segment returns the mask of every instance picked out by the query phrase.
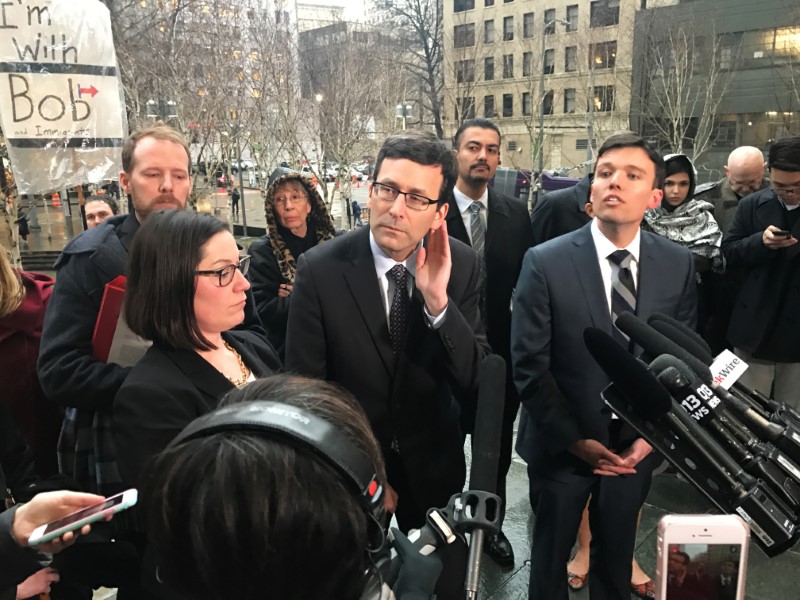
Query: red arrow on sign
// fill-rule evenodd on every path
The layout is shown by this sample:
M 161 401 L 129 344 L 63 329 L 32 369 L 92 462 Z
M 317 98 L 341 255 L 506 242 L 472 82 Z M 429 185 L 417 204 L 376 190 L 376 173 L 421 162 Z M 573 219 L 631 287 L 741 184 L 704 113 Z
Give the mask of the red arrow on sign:
M 88 88 L 81 88 L 80 85 L 78 89 L 79 93 L 79 97 L 81 97 L 84 93 L 89 94 L 93 97 L 100 92 L 92 85 Z

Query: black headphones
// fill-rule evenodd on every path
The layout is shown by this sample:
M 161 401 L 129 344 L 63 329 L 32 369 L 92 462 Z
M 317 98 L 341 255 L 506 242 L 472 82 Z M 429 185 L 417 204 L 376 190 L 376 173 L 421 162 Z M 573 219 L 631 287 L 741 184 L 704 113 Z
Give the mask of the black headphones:
M 368 517 L 383 527 L 384 511 L 383 500 L 384 492 L 373 466 L 363 452 L 354 447 L 346 435 L 324 419 L 299 407 L 271 401 L 250 401 L 221 408 L 198 418 L 191 423 L 171 441 L 170 448 L 187 441 L 223 432 L 250 432 L 281 440 L 299 448 L 311 450 L 334 468 L 347 483 Z M 381 547 L 370 550 L 380 551 Z
M 389 544 L 385 532 L 384 490 L 378 479 L 374 467 L 365 455 L 353 445 L 346 435 L 326 420 L 299 407 L 278 402 L 257 400 L 235 404 L 220 408 L 196 419 L 174 438 L 168 447 L 174 447 L 188 441 L 224 432 L 252 433 L 283 441 L 297 448 L 309 450 L 333 467 L 346 483 L 358 501 L 366 516 L 370 542 L 365 552 L 369 566 L 364 574 L 365 586 L 361 600 L 376 600 L 380 598 L 384 575 L 390 562 Z

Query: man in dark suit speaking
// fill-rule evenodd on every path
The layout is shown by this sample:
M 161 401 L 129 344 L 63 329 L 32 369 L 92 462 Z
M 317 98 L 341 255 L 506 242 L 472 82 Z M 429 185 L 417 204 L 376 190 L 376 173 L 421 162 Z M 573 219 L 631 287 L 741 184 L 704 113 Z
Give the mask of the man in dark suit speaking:
M 364 408 L 384 453 L 391 498 L 396 499 L 396 514 L 401 530 L 422 526 L 428 507 L 445 506 L 451 495 L 461 491 L 465 480 L 465 464 L 457 398 L 476 394 L 478 366 L 488 349 L 479 314 L 479 264 L 474 250 L 448 237 L 445 219 L 455 175 L 454 160 L 450 149 L 428 132 L 410 131 L 388 137 L 377 156 L 373 185 L 369 188 L 370 228 L 362 228 L 307 251 L 300 257 L 288 322 L 286 370 L 337 382 L 352 392 Z M 394 511 L 394 501 L 386 507 Z
M 520 404 L 511 373 L 510 346 L 511 300 L 525 252 L 532 244 L 531 226 L 525 202 L 499 193 L 488 185 L 494 176 L 500 161 L 501 135 L 496 125 L 487 119 L 474 119 L 463 122 L 454 136 L 454 150 L 457 163 L 458 175 L 446 219 L 450 236 L 472 246 L 482 261 L 481 302 L 482 319 L 492 351 L 505 359 L 507 368 L 504 415 L 497 489 L 500 496 L 505 500 L 506 477 L 511 463 L 513 424 Z M 513 548 L 505 535 L 501 532 L 489 540 L 484 547 L 489 555 L 501 566 L 511 566 L 514 562 Z
M 536 517 L 533 536 L 530 594 L 532 600 L 566 600 L 568 593 L 564 573 L 587 499 L 591 496 L 589 507 L 592 538 L 589 580 L 592 600 L 629 600 L 632 562 L 638 513 L 646 497 L 656 459 L 649 444 L 610 412 L 599 394 L 609 381 L 583 345 L 583 331 L 589 326 L 603 329 L 627 347 L 627 339 L 613 326 L 612 316 L 628 310 L 645 320 L 656 311 L 667 314 L 693 327 L 697 319 L 693 259 L 687 249 L 639 229 L 645 209 L 658 207 L 665 170 L 663 159 L 635 134 L 625 133 L 609 137 L 599 150 L 591 192 L 593 221 L 580 229 L 527 251 L 513 302 L 511 348 L 515 381 L 523 407 L 516 451 L 528 462 L 531 501 Z

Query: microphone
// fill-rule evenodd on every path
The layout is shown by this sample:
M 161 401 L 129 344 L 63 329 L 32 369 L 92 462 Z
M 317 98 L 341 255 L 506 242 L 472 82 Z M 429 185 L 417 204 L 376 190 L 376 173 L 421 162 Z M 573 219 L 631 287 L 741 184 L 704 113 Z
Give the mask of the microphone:
M 616 325 L 651 356 L 671 355 L 679 359 L 718 395 L 744 418 L 766 439 L 772 441 L 796 463 L 800 463 L 800 431 L 782 419 L 779 423 L 772 422 L 763 414 L 740 398 L 714 383 L 709 369 L 701 360 L 688 352 L 676 342 L 653 329 L 630 313 L 623 313 L 616 319 Z M 688 336 L 674 327 L 672 332 L 682 343 Z M 727 415 L 729 420 L 734 420 L 731 415 Z M 752 431 L 747 434 L 752 438 Z
M 730 386 L 734 393 L 738 393 L 741 399 L 751 404 L 751 406 L 765 409 L 769 412 L 777 413 L 780 419 L 788 425 L 800 426 L 800 414 L 793 407 L 769 398 L 756 389 L 750 388 L 737 380 Z M 672 329 L 657 329 L 664 335 L 679 345 L 687 349 L 702 362 L 711 367 L 715 361 L 710 350 L 698 352 L 697 347 L 688 340 L 702 340 L 695 332 L 681 322 L 672 319 L 668 322 L 672 325 Z M 655 314 L 649 321 L 655 328 L 654 319 L 665 321 L 670 318 L 660 314 Z M 716 380 L 711 381 L 716 385 Z M 711 373 L 712 378 L 716 375 Z
M 639 361 L 632 356 L 605 332 L 594 328 L 584 330 L 584 339 L 588 350 L 613 382 L 635 414 L 651 423 L 646 427 L 637 429 L 677 466 L 691 482 L 723 511 L 738 513 L 748 522 L 768 555 L 773 556 L 788 548 L 794 542 L 795 522 L 789 511 L 767 493 L 762 484 L 743 471 L 724 449 L 677 404 L 656 377 Z M 666 444 L 657 445 L 661 439 L 658 435 L 645 433 L 653 429 L 670 432 Z M 705 464 L 706 476 L 698 467 Z
M 800 506 L 800 485 L 791 477 L 781 472 L 780 467 L 761 454 L 756 456 L 752 453 L 736 439 L 729 429 L 729 425 L 724 417 L 718 417 L 712 405 L 722 403 L 693 373 L 687 378 L 684 370 L 670 365 L 671 362 L 680 362 L 672 356 L 663 355 L 651 363 L 650 368 L 657 372 L 661 372 L 659 379 L 679 404 L 685 410 L 700 424 L 711 431 L 732 453 L 736 462 L 742 465 L 747 473 L 766 482 L 774 493 L 788 505 L 795 514 Z M 796 475 L 800 474 L 795 465 L 791 465 Z
M 497 354 L 489 354 L 483 360 L 480 366 L 478 381 L 478 396 L 475 427 L 472 446 L 473 450 L 469 481 L 469 490 L 462 495 L 463 502 L 473 515 L 482 515 L 494 526 L 478 525 L 473 529 L 470 537 L 468 567 L 465 585 L 466 597 L 470 600 L 477 598 L 479 582 L 480 565 L 486 529 L 494 534 L 498 531 L 502 500 L 496 496 L 498 468 L 503 417 L 506 375 L 505 361 Z
M 682 322 L 669 315 L 658 312 L 652 314 L 647 322 L 653 327 L 655 321 L 660 321 L 668 324 L 692 339 L 710 358 L 714 355 L 710 347 L 700 334 L 695 331 Z

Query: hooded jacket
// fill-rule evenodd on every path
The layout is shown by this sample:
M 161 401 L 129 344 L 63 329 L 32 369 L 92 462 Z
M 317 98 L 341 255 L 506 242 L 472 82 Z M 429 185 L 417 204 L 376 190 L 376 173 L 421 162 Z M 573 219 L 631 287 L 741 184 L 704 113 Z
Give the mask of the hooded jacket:
M 265 214 L 267 234 L 253 242 L 248 250 L 251 256 L 250 277 L 258 313 L 268 333 L 268 339 L 283 358 L 290 297 L 279 297 L 278 292 L 280 284 L 294 284 L 298 256 L 305 250 L 336 236 L 333 222 L 324 201 L 311 181 L 296 173 L 289 173 L 276 178 L 268 189 L 265 198 Z M 274 205 L 274 195 L 280 186 L 291 181 L 298 181 L 305 188 L 311 208 L 307 221 L 308 232 L 305 240 L 294 236 L 279 224 Z
M 720 246 L 722 234 L 713 216 L 714 206 L 710 203 L 693 197 L 696 184 L 696 171 L 690 159 L 683 154 L 669 154 L 664 157 L 667 168 L 667 177 L 676 173 L 688 173 L 690 182 L 689 189 L 685 200 L 680 205 L 673 207 L 664 199 L 659 207 L 646 210 L 644 217 L 644 228 L 660 236 L 664 237 L 689 249 L 695 257 L 695 265 L 698 273 L 713 269 L 718 272 L 722 272 L 723 264 Z

